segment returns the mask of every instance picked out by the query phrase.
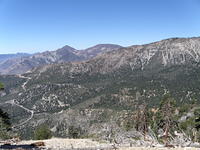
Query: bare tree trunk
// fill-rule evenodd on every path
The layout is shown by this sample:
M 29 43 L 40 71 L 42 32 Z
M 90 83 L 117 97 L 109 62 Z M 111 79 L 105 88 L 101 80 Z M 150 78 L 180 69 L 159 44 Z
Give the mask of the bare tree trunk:
M 169 124 L 167 122 L 166 128 L 164 134 L 164 143 L 167 147 L 168 143 L 169 131 Z

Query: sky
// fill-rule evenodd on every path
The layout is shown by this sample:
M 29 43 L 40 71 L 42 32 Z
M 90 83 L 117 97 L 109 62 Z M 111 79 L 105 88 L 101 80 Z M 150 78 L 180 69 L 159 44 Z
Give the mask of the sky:
M 107 43 L 117 44 L 125 46 L 148 43 L 172 37 L 196 37 L 200 36 L 200 0 L 0 0 L 0 54 L 21 52 L 32 53 L 50 50 L 55 50 L 66 45 L 72 46 L 77 49 L 84 49 L 98 44 Z

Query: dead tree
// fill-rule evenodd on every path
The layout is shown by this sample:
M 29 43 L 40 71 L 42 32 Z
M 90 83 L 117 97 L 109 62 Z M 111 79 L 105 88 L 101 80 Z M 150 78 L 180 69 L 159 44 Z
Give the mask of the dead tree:
M 170 136 L 169 133 L 170 133 L 170 129 L 172 129 L 174 124 L 174 122 L 173 118 L 175 110 L 175 102 L 172 98 L 167 95 L 168 96 L 165 96 L 163 100 L 161 102 L 160 108 L 160 112 L 162 117 L 161 122 L 162 120 L 162 128 L 164 132 L 162 137 L 163 137 L 165 145 L 168 145 L 168 140 Z
M 146 105 L 144 104 L 140 106 L 139 105 L 138 110 L 136 116 L 136 130 L 142 133 L 144 137 L 144 141 L 146 138 L 146 136 L 148 132 L 148 122 L 149 124 L 148 117 L 148 110 Z

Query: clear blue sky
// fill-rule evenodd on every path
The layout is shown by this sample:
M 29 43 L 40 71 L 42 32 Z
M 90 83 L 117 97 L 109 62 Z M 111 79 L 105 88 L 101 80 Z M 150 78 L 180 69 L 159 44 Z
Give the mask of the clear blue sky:
M 50 50 L 54 50 L 65 45 L 69 45 L 77 49 L 82 49 L 101 43 L 112 43 L 119 44 L 123 46 L 146 43 L 172 37 L 187 37 L 200 36 L 200 0 L 0 0 L 0 53 L 30 52 L 28 53 Z

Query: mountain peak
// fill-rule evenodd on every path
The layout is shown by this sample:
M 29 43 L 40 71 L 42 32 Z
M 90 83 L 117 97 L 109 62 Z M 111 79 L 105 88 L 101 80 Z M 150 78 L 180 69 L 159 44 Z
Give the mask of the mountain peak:
M 115 44 L 98 44 L 96 45 L 88 48 L 85 50 L 98 49 L 110 48 L 114 49 L 113 48 L 115 49 L 123 47 L 122 46 Z
M 86 49 L 81 52 L 81 53 L 85 55 L 85 57 L 90 58 L 97 56 L 99 54 L 111 51 L 120 49 L 121 47 L 122 49 L 122 46 L 114 44 L 99 44 L 97 45 L 96 45 L 92 47 Z
M 70 46 L 66 45 L 64 47 L 60 48 L 57 50 L 55 51 L 58 53 L 62 53 L 68 51 L 68 52 L 72 52 L 76 51 L 76 49 Z
M 76 49 L 68 45 L 63 46 L 61 49 L 67 49 L 76 50 Z

